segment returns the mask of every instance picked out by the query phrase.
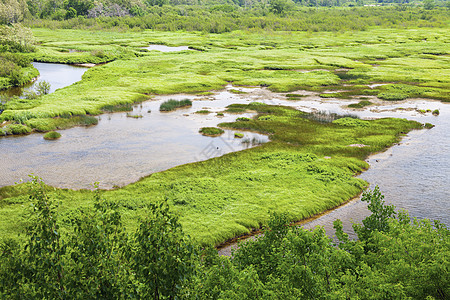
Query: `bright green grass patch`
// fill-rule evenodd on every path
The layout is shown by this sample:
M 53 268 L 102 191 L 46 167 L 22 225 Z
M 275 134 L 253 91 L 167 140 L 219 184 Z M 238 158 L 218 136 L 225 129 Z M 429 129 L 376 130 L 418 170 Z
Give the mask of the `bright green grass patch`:
M 213 137 L 219 136 L 223 134 L 224 132 L 225 131 L 219 128 L 213 127 L 204 127 L 199 130 L 199 132 L 203 135 Z
M 349 108 L 361 108 L 372 105 L 373 103 L 367 100 L 364 100 L 360 101 L 360 102 L 348 105 Z
M 323 93 L 319 95 L 321 98 L 338 98 L 342 96 L 341 93 Z
M 55 140 L 60 138 L 61 136 L 61 134 L 57 132 L 53 131 L 46 133 L 43 138 L 47 140 Z
M 253 121 L 224 123 L 219 126 L 236 130 L 250 130 L 269 134 L 272 141 L 255 148 L 229 154 L 198 163 L 184 165 L 151 175 L 135 183 L 119 189 L 101 192 L 103 197 L 114 201 L 120 206 L 126 227 L 133 231 L 144 211 L 145 205 L 167 199 L 172 209 L 179 217 L 185 231 L 201 244 L 217 244 L 237 235 L 248 232 L 252 228 L 258 228 L 268 220 L 270 211 L 287 213 L 291 221 L 303 219 L 335 206 L 357 195 L 368 184 L 354 175 L 369 167 L 364 160 L 370 153 L 380 151 L 398 141 L 401 133 L 421 127 L 419 123 L 402 119 L 385 119 L 356 122 L 367 122 L 367 126 L 344 126 L 333 123 L 319 123 L 306 118 L 304 113 L 288 107 L 264 105 L 259 103 L 238 105 L 244 110 L 251 110 L 259 113 Z M 27 221 L 24 212 L 29 202 L 25 189 L 26 185 L 0 188 L 0 229 L 4 238 L 13 237 L 22 230 Z M 89 191 L 74 191 L 58 189 L 49 193 L 61 201 L 60 211 L 62 228 L 69 228 L 68 219 L 75 208 L 91 206 L 94 194 Z M 364 143 L 370 147 L 356 148 L 347 145 Z M 268 115 L 271 119 L 259 120 Z M 326 155 L 333 158 L 325 160 Z
M 178 108 L 187 107 L 193 106 L 192 105 L 192 101 L 188 99 L 181 100 L 177 100 L 171 99 L 164 102 L 160 105 L 160 111 L 172 111 Z

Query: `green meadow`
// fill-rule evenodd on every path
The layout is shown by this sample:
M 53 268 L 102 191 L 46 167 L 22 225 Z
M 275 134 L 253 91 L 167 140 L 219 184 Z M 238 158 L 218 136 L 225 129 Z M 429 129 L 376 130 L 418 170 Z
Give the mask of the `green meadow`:
M 215 245 L 238 235 L 247 233 L 253 228 L 259 228 L 268 222 L 270 212 L 286 213 L 290 221 L 300 220 L 336 206 L 359 194 L 368 183 L 353 176 L 369 167 L 364 158 L 371 153 L 381 151 L 399 140 L 401 134 L 423 126 L 419 123 L 402 119 L 383 119 L 368 121 L 343 117 L 327 123 L 316 121 L 314 116 L 286 107 L 252 103 L 248 105 L 233 105 L 245 110 L 256 111 L 257 115 L 253 119 L 219 124 L 223 128 L 256 131 L 270 135 L 272 141 L 258 147 L 226 155 L 201 162 L 179 166 L 166 171 L 153 174 L 123 188 L 101 192 L 101 197 L 117 204 L 121 211 L 125 224 L 130 231 L 135 229 L 148 204 L 167 201 L 173 211 L 179 218 L 185 232 L 202 245 Z M 16 237 L 28 222 L 29 203 L 28 184 L 0 188 L 0 228 L 3 238 Z M 75 191 L 48 187 L 50 196 L 59 202 L 60 225 L 65 230 L 71 230 L 69 221 L 77 209 L 93 206 L 94 192 L 86 190 Z M 362 144 L 366 147 L 351 147 L 355 144 Z
M 83 80 L 71 86 L 32 100 L 14 99 L 6 103 L 0 121 L 8 121 L 24 126 L 27 130 L 48 131 L 60 128 L 54 118 L 100 114 L 105 107 L 118 106 L 143 101 L 157 94 L 196 93 L 220 89 L 228 83 L 246 86 L 264 86 L 275 92 L 288 92 L 304 89 L 318 91 L 341 90 L 333 96 L 345 98 L 354 95 L 375 95 L 386 100 L 399 100 L 418 97 L 450 101 L 450 65 L 447 28 L 387 29 L 374 28 L 365 31 L 333 32 L 299 32 L 237 31 L 219 34 L 196 32 L 162 32 L 148 31 L 123 33 L 100 31 L 33 29 L 38 45 L 35 53 L 24 54 L 36 61 L 74 63 L 109 63 L 92 68 L 85 73 Z M 149 44 L 163 44 L 173 46 L 186 45 L 196 50 L 166 53 L 142 49 Z M 382 86 L 368 87 L 372 83 L 386 83 Z

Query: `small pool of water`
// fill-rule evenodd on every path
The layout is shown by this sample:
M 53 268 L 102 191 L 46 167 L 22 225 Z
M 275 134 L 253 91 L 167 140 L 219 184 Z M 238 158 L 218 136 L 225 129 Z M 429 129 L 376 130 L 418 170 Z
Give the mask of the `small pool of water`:
M 150 45 L 147 47 L 142 48 L 150 51 L 153 50 L 164 52 L 175 52 L 179 51 L 190 50 L 188 46 L 178 46 L 172 47 L 164 45 Z
M 24 90 L 28 90 L 31 91 L 35 90 L 35 85 L 41 81 L 45 80 L 50 83 L 50 94 L 56 90 L 70 85 L 81 80 L 82 76 L 87 70 L 89 68 L 63 64 L 41 63 L 37 62 L 33 62 L 33 66 L 39 71 L 40 75 L 37 80 L 22 87 L 13 88 L 0 92 L 0 95 L 13 96 L 23 96 Z

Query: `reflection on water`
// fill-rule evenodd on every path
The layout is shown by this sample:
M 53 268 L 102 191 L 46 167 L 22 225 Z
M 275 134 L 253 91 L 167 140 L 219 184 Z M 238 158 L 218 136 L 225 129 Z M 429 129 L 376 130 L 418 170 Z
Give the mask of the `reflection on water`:
M 44 80 L 50 83 L 50 93 L 54 92 L 57 89 L 65 87 L 70 85 L 81 80 L 82 75 L 85 73 L 88 68 L 70 65 L 33 62 L 33 66 L 39 71 L 40 75 L 37 80 L 22 87 L 18 87 L 9 89 L 4 91 L 1 91 L 0 95 L 13 96 L 22 96 L 24 90 L 33 91 L 36 84 L 39 82 Z
M 179 51 L 190 50 L 188 46 L 180 46 L 172 47 L 164 45 L 149 45 L 148 47 L 144 47 L 144 49 L 150 50 L 154 50 L 164 52 L 175 52 Z

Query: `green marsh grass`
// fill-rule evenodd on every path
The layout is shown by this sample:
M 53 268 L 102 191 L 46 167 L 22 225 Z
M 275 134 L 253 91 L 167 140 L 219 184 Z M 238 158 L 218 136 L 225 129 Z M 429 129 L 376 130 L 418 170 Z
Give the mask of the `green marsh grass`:
M 61 62 L 102 62 L 114 60 L 110 63 L 89 69 L 83 76 L 83 80 L 71 86 L 34 100 L 24 101 L 11 101 L 5 104 L 4 111 L 0 116 L 0 121 L 12 120 L 19 123 L 32 119 L 41 119 L 45 121 L 67 114 L 76 116 L 101 114 L 104 107 L 127 106 L 149 99 L 153 94 L 172 94 L 185 93 L 202 94 L 221 89 L 228 84 L 251 86 L 264 86 L 273 91 L 291 93 L 300 89 L 306 89 L 322 93 L 326 90 L 339 90 L 342 98 L 358 95 L 377 95 L 386 99 L 399 99 L 419 97 L 450 101 L 450 70 L 447 28 L 384 29 L 375 27 L 364 31 L 340 32 L 336 33 L 280 32 L 237 31 L 220 34 L 206 34 L 199 32 L 168 32 L 148 31 L 120 33 L 102 31 L 33 29 L 38 42 L 37 53 L 26 54 L 38 61 Z M 149 41 L 172 45 L 183 45 L 208 47 L 208 51 L 183 51 L 178 53 L 140 52 L 139 48 L 147 45 Z M 367 87 L 372 83 L 390 83 L 386 86 Z M 91 53 L 103 53 L 101 58 Z
M 399 141 L 401 134 L 423 126 L 419 123 L 402 119 L 383 119 L 367 121 L 368 126 L 347 126 L 330 122 L 322 123 L 306 117 L 306 113 L 287 107 L 251 103 L 240 108 L 257 112 L 255 119 L 245 122 L 221 123 L 221 127 L 233 130 L 247 130 L 269 134 L 271 141 L 254 148 L 229 154 L 204 161 L 180 166 L 161 172 L 152 174 L 135 183 L 110 191 L 101 191 L 102 197 L 117 203 L 124 217 L 124 222 L 129 230 L 135 229 L 146 205 L 167 199 L 173 211 L 179 216 L 185 232 L 190 235 L 199 243 L 205 245 L 217 244 L 235 236 L 249 232 L 253 228 L 259 228 L 269 220 L 269 211 L 287 213 L 291 221 L 306 218 L 347 201 L 361 192 L 368 183 L 353 176 L 369 167 L 364 160 L 371 153 L 380 151 Z M 3 238 L 13 237 L 24 228 L 27 220 L 24 214 L 29 201 L 25 184 L 16 186 L 0 188 L 0 229 L 3 233 Z M 59 211 L 62 221 L 78 208 L 92 205 L 94 192 L 85 190 L 77 191 L 62 189 L 50 190 L 51 194 L 61 200 Z M 366 144 L 368 148 L 347 147 L 352 144 Z M 61 222 L 61 226 L 69 230 L 68 223 Z M 260 117 L 269 115 L 273 117 L 262 121 Z
M 57 132 L 53 131 L 51 131 L 47 133 L 42 137 L 46 140 L 55 140 L 60 138 L 61 136 L 61 134 Z
M 208 114 L 212 112 L 208 110 L 198 110 L 200 111 L 196 111 L 195 113 L 200 114 Z
M 367 100 L 364 100 L 360 101 L 360 102 L 348 105 L 349 108 L 364 108 L 364 107 L 372 105 L 373 103 Z
M 181 100 L 177 100 L 171 99 L 164 102 L 160 105 L 160 111 L 169 112 L 167 111 L 172 111 L 178 108 L 188 107 L 192 106 L 192 101 L 188 99 Z
M 221 129 L 216 127 L 204 127 L 199 130 L 199 132 L 203 135 L 213 137 L 219 136 L 223 134 L 224 132 L 225 131 Z

